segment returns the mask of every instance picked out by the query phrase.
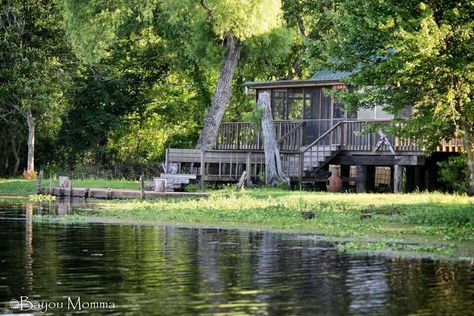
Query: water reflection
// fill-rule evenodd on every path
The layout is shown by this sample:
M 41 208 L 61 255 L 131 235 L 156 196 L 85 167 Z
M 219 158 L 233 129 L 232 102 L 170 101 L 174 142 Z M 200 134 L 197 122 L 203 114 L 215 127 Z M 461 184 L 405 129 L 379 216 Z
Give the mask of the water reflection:
M 0 302 L 5 302 L 4 313 L 10 312 L 6 304 L 12 299 L 24 295 L 40 300 L 51 301 L 80 296 L 84 300 L 114 301 L 117 306 L 112 312 L 124 313 L 174 315 L 232 313 L 236 314 L 353 315 L 467 315 L 474 309 L 473 296 L 474 267 L 468 262 L 442 262 L 424 259 L 411 260 L 395 258 L 350 256 L 337 251 L 331 243 L 300 239 L 288 234 L 217 229 L 88 224 L 42 224 L 31 221 L 32 214 L 55 214 L 74 213 L 81 209 L 90 209 L 92 205 L 81 202 L 66 207 L 54 204 L 50 209 L 48 203 L 4 206 L 0 211 L 0 265 Z M 4 219 L 24 217 L 22 221 Z
M 25 219 L 26 217 L 25 224 L 25 283 L 27 291 L 31 292 L 33 288 L 32 289 L 33 283 L 33 269 L 32 265 L 33 263 L 33 226 L 32 222 L 33 218 L 33 203 L 25 203 Z

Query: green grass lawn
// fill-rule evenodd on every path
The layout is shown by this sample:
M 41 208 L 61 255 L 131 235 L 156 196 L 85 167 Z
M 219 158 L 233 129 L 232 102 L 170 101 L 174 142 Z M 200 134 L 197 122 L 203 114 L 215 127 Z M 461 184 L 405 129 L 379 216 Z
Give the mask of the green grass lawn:
M 37 189 L 38 182 L 35 180 L 11 179 L 0 179 L 0 195 L 24 195 L 35 194 Z M 92 180 L 73 180 L 71 184 L 75 187 L 100 188 L 125 189 L 139 189 L 139 182 L 135 181 L 115 180 L 94 179 Z M 43 185 L 48 188 L 49 185 L 49 179 L 43 180 Z M 58 186 L 58 179 L 52 182 L 54 186 Z

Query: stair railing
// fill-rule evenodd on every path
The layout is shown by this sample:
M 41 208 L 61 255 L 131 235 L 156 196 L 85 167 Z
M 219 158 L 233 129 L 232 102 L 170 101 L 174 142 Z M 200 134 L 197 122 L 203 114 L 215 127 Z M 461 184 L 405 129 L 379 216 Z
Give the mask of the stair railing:
M 320 160 L 319 159 L 321 153 L 322 153 L 322 157 L 326 157 L 326 152 L 332 154 L 332 146 L 342 146 L 343 136 L 342 128 L 344 121 L 340 121 L 324 133 L 311 143 L 305 148 L 300 151 L 300 173 L 299 171 L 300 183 L 301 183 L 304 171 L 304 167 L 305 159 L 304 157 L 305 153 L 310 152 L 309 159 L 309 165 L 312 169 L 314 165 L 313 163 L 313 154 L 316 153 L 316 159 Z M 317 171 L 325 165 L 318 165 Z M 315 162 L 321 162 L 319 161 L 314 161 Z
M 303 143 L 303 128 L 306 124 L 306 121 L 302 121 L 276 141 L 279 146 L 280 150 L 295 151 L 299 151 Z

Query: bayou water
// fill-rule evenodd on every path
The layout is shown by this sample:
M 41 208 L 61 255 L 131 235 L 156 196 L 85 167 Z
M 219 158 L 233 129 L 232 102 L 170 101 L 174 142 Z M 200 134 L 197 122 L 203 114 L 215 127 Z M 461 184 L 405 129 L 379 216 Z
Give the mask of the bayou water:
M 437 260 L 425 258 L 402 258 L 370 255 L 351 255 L 337 250 L 334 244 L 302 238 L 298 235 L 233 229 L 190 228 L 162 225 L 149 226 L 126 224 L 60 223 L 61 215 L 91 209 L 94 205 L 21 204 L 4 204 L 0 206 L 0 315 L 18 312 L 38 314 L 73 314 L 192 315 L 201 314 L 272 315 L 472 315 L 474 310 L 474 264 L 468 261 Z M 53 215 L 60 220 L 56 223 L 43 223 L 35 221 L 32 216 Z

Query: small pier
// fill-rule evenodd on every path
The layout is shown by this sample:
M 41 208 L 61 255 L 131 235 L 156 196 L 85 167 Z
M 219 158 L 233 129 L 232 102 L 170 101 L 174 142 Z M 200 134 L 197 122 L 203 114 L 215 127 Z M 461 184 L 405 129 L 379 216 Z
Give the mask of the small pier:
M 156 178 L 150 183 L 146 185 L 143 176 L 140 177 L 140 186 L 138 190 L 128 189 L 96 188 L 90 188 L 72 187 L 72 181 L 67 177 L 59 176 L 59 187 L 52 187 L 52 179 L 48 188 L 43 187 L 43 171 L 39 172 L 37 194 L 48 194 L 54 196 L 66 198 L 76 198 L 115 199 L 158 199 L 181 198 L 204 198 L 209 196 L 209 193 L 195 192 L 176 192 L 168 190 L 167 179 Z M 189 183 L 189 179 L 195 178 L 195 176 L 189 177 L 185 175 L 181 177 L 178 175 L 173 175 L 173 177 L 168 177 L 173 186 Z
M 47 194 L 59 197 L 84 198 L 107 199 L 158 199 L 181 198 L 204 198 L 209 196 L 209 193 L 189 192 L 166 192 L 144 191 L 137 190 L 121 189 L 95 188 L 64 188 L 55 187 L 51 188 L 44 188 L 42 191 L 43 194 Z

